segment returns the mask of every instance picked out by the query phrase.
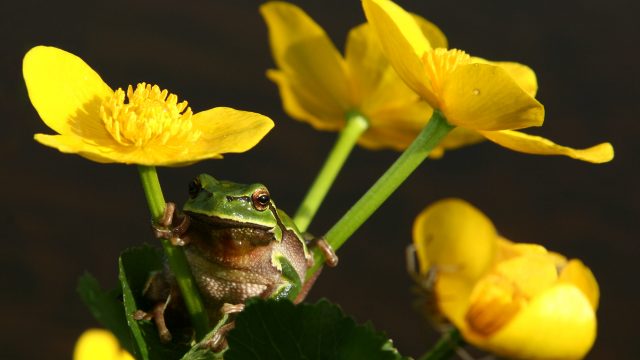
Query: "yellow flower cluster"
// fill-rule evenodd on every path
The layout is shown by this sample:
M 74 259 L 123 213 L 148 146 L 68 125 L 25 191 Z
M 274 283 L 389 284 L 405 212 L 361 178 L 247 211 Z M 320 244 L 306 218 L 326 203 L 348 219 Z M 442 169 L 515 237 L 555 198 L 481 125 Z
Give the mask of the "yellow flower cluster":
M 599 299 L 598 285 L 590 270 L 580 260 L 570 260 L 539 245 L 512 242 L 500 236 L 489 219 L 473 206 L 459 199 L 446 199 L 429 206 L 416 219 L 414 225 L 414 244 L 419 262 L 419 275 L 423 286 L 434 298 L 438 312 L 458 328 L 466 340 L 475 345 L 506 357 L 522 359 L 579 359 L 585 356 L 593 344 L 596 334 L 596 311 Z
M 344 128 L 347 114 L 361 113 L 369 124 L 357 142 L 367 148 L 407 149 L 437 109 L 455 129 L 436 147 L 431 157 L 441 156 L 444 151 L 487 140 L 519 152 L 544 155 L 562 155 L 593 163 L 609 162 L 614 156 L 612 145 L 606 142 L 582 150 L 562 146 L 542 137 L 525 134 L 520 129 L 544 124 L 544 107 L 535 97 L 538 89 L 536 75 L 527 65 L 511 62 L 492 62 L 449 47 L 446 37 L 433 23 L 406 11 L 389 0 L 362 0 L 367 22 L 350 30 L 343 57 L 321 27 L 297 6 L 282 2 L 269 2 L 259 7 L 268 27 L 272 53 L 277 69 L 268 70 L 267 75 L 278 87 L 286 113 L 320 130 L 338 131 Z M 450 199 L 433 204 L 417 217 L 414 226 L 414 244 L 419 262 L 418 274 L 423 286 L 434 296 L 439 313 L 458 328 L 468 342 L 503 356 L 526 359 L 580 359 L 589 351 L 596 337 L 596 311 L 599 298 L 598 284 L 589 269 L 578 260 L 571 260 L 533 244 L 514 243 L 500 236 L 491 221 L 475 208 L 462 200 Z M 225 153 L 244 152 L 256 145 L 272 129 L 274 121 L 260 114 L 220 107 L 194 113 L 184 100 L 157 85 L 142 83 L 114 90 L 81 58 L 55 47 L 37 46 L 24 55 L 23 74 L 31 102 L 46 125 L 58 134 L 35 134 L 36 141 L 65 153 L 75 153 L 93 161 L 158 166 L 180 166 L 210 158 L 219 158 Z M 110 332 L 92 329 L 81 336 L 74 352 L 74 359 L 132 359 Z

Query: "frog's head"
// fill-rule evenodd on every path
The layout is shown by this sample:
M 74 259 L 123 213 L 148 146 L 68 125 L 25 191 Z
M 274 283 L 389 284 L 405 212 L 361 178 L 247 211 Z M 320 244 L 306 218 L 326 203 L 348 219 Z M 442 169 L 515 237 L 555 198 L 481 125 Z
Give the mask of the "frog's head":
M 276 208 L 266 187 L 258 183 L 245 185 L 227 181 L 220 181 L 207 174 L 201 174 L 192 180 L 189 186 L 189 198 L 183 208 L 186 213 L 200 219 L 205 219 L 209 222 L 230 227 L 261 228 L 269 230 L 275 233 L 280 233 Z

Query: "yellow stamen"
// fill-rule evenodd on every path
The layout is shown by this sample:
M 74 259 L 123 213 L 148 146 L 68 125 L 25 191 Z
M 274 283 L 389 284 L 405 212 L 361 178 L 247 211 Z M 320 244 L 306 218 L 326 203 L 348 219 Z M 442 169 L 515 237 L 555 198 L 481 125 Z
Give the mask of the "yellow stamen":
M 478 284 L 471 295 L 470 302 L 470 306 L 466 315 L 466 320 L 472 329 L 479 334 L 488 336 L 499 330 L 506 324 L 526 305 L 529 300 L 526 296 L 515 283 L 503 277 L 494 275 L 490 275 Z
M 138 83 L 134 91 L 130 84 L 127 90 L 126 95 L 128 102 L 125 103 L 125 92 L 120 88 L 114 92 L 113 96 L 104 100 L 100 109 L 100 115 L 106 129 L 117 142 L 122 145 L 139 147 L 152 143 L 163 145 L 168 145 L 173 142 L 180 143 L 196 142 L 201 135 L 200 131 L 192 129 L 193 125 L 191 120 L 192 112 L 185 101 L 178 103 L 178 97 L 166 90 L 162 90 L 157 86 L 144 83 Z
M 465 65 L 471 63 L 471 57 L 462 50 L 454 49 L 436 48 L 424 53 L 423 57 L 423 61 L 425 72 L 431 83 L 434 94 L 440 94 L 441 92 L 444 79 L 460 65 Z

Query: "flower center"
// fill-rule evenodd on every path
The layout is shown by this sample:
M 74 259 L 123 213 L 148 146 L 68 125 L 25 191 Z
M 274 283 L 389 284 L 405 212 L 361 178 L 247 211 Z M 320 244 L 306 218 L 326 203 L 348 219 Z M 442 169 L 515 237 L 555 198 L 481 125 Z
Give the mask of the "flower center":
M 526 295 L 522 293 L 516 284 L 503 277 L 494 275 L 490 275 L 476 285 L 470 299 L 470 305 L 466 315 L 466 321 L 473 330 L 481 335 L 488 336 L 494 333 L 500 329 L 514 317 L 528 302 Z
M 470 304 L 466 315 L 466 319 L 471 328 L 477 333 L 488 336 L 499 330 L 528 305 L 531 300 L 554 284 L 557 280 L 556 258 L 543 253 L 528 253 L 499 263 L 475 285 L 469 300 Z
M 446 78 L 460 65 L 465 65 L 471 63 L 471 57 L 462 50 L 454 49 L 436 48 L 424 53 L 423 58 L 424 69 L 428 78 L 430 79 L 433 91 L 437 96 L 442 93 L 442 86 Z
M 158 86 L 139 82 L 134 90 L 132 86 L 128 86 L 126 94 L 121 88 L 117 89 L 111 97 L 104 100 L 100 109 L 100 116 L 106 129 L 120 145 L 141 147 L 153 143 L 157 145 L 166 145 L 172 142 L 184 143 L 195 142 L 201 135 L 200 131 L 192 129 L 193 125 L 191 120 L 192 112 L 185 101 L 178 103 L 178 98 L 175 94 L 171 94 L 166 90 L 161 90 Z

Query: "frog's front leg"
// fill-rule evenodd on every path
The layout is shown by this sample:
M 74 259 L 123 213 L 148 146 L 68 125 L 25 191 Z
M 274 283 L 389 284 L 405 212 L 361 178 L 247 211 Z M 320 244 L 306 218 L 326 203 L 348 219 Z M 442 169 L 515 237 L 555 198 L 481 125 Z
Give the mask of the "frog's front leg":
M 185 246 L 188 242 L 188 238 L 184 238 L 183 236 L 188 230 L 190 223 L 189 215 L 176 213 L 175 204 L 171 202 L 167 202 L 166 204 L 164 213 L 161 219 L 157 222 L 152 222 L 152 228 L 157 239 L 169 239 L 172 245 L 177 246 Z
M 313 248 L 314 247 L 318 248 L 322 254 L 325 260 L 325 264 L 330 267 L 335 267 L 338 263 L 338 257 L 335 252 L 332 248 L 330 244 L 322 237 L 319 238 L 315 238 L 310 241 L 309 246 Z M 310 259 L 313 261 L 313 258 Z M 314 264 L 312 263 L 310 266 Z

